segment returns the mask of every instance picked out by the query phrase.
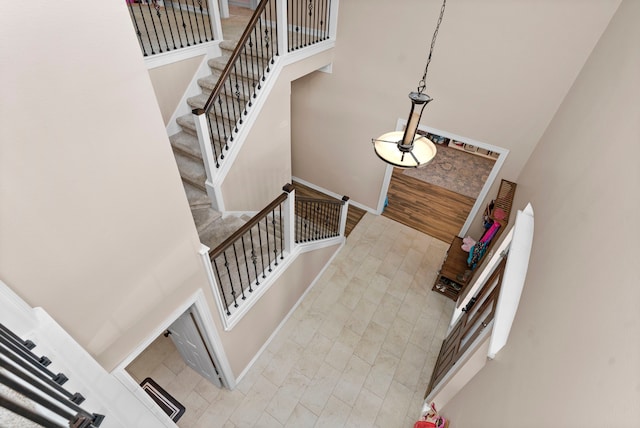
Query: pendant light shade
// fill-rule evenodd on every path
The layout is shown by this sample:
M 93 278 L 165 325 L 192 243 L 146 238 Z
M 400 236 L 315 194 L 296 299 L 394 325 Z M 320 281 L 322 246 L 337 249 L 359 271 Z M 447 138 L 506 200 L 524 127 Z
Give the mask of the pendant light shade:
M 386 162 L 396 167 L 403 168 L 414 168 L 424 166 L 430 162 L 435 156 L 436 152 L 436 148 L 434 144 L 424 136 L 417 135 L 417 130 L 423 109 L 432 99 L 426 94 L 416 92 L 412 92 L 408 95 L 412 102 L 411 110 L 409 115 L 409 119 L 404 131 L 398 131 L 386 133 L 378 138 L 372 140 L 376 155 Z
M 418 91 L 409 93 L 412 104 L 405 131 L 388 132 L 373 140 L 372 141 L 376 155 L 385 162 L 399 168 L 415 168 L 427 165 L 436 156 L 436 146 L 427 138 L 417 134 L 420 119 L 425 106 L 433 99 L 423 92 L 426 87 L 426 78 L 435 45 L 436 39 L 443 16 L 447 0 L 443 0 L 438 21 L 433 36 L 424 72 L 418 84 Z

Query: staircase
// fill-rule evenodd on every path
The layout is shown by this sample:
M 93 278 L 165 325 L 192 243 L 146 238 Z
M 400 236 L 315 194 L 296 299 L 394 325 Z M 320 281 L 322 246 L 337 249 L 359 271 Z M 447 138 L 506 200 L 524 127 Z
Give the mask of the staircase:
M 206 175 L 202 153 L 198 140 L 193 113 L 176 118 L 181 131 L 171 136 L 170 140 L 197 230 L 202 243 L 212 249 L 221 243 L 243 224 L 247 220 L 233 216 L 222 218 L 221 213 L 212 207 L 212 202 L 206 192 Z M 226 25 L 223 19 L 223 32 L 226 37 L 233 37 L 233 40 L 225 40 L 219 45 L 223 53 L 221 57 L 207 61 L 212 74 L 198 80 L 201 93 L 188 99 L 188 103 L 191 109 L 202 108 L 206 102 L 219 77 L 236 45 L 237 41 L 252 14 L 240 8 L 231 7 L 232 16 L 228 20 L 230 25 Z
M 208 196 L 212 192 L 211 185 L 219 189 L 219 179 L 217 175 L 223 162 L 229 163 L 237 151 L 230 153 L 239 131 L 251 110 L 254 102 L 259 96 L 267 75 L 272 72 L 283 55 L 296 51 L 296 60 L 306 57 L 301 52 L 315 44 L 329 40 L 330 2 L 326 0 L 285 0 L 262 0 L 254 13 L 250 15 L 247 9 L 237 8 L 229 21 L 223 19 L 222 26 L 224 40 L 218 45 L 223 55 L 208 61 L 211 74 L 198 80 L 200 94 L 188 98 L 187 102 L 193 113 L 175 119 L 181 130 L 170 137 L 171 143 L 201 242 L 213 250 L 246 221 L 232 216 L 221 216 Z M 199 142 L 198 134 L 204 143 Z

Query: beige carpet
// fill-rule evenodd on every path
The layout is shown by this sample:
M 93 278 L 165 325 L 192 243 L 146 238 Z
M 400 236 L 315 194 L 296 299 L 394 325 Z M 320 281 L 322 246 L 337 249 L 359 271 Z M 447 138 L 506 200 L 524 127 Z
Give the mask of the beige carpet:
M 426 167 L 406 169 L 403 173 L 415 178 L 472 198 L 477 198 L 495 163 L 495 160 L 472 154 L 443 145 L 437 145 L 437 155 Z

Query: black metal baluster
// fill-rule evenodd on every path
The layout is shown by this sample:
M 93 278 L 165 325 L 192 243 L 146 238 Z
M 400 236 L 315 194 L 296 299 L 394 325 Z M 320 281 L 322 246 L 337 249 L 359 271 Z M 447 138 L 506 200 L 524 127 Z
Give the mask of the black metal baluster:
M 333 203 L 327 202 L 324 207 L 324 211 L 322 215 L 322 221 L 324 233 L 323 234 L 323 238 L 328 238 L 332 236 L 331 229 L 330 224 L 331 226 L 331 220 L 333 208 Z
M 259 35 L 258 42 L 259 40 L 260 52 L 258 57 L 259 59 L 259 82 L 263 81 L 264 71 L 265 68 L 263 63 L 265 54 L 264 53 L 264 47 L 265 43 L 262 30 L 262 23 L 263 17 L 261 16 L 256 24 L 256 30 Z M 260 82 L 258 88 L 261 89 Z
M 193 29 L 192 15 L 189 9 L 189 5 L 188 0 L 186 0 L 185 3 L 186 8 L 187 20 L 189 25 L 189 29 L 190 29 L 193 42 L 194 45 L 198 44 L 197 40 L 196 39 L 196 34 Z
M 250 275 L 249 264 L 247 260 L 247 252 L 244 239 L 244 235 L 240 238 L 242 245 L 242 252 L 244 259 L 244 264 L 246 269 L 247 277 L 249 288 L 249 292 L 253 292 L 252 286 L 251 283 L 252 281 Z
M 264 262 L 264 256 L 262 238 L 262 234 L 260 228 L 260 224 L 258 223 L 257 229 L 259 241 L 260 255 L 262 270 L 262 275 L 264 280 L 266 278 L 266 274 L 265 272 L 266 270 Z
M 244 291 L 244 286 L 243 288 L 241 273 L 240 268 L 240 264 L 238 258 L 235 242 L 231 246 L 233 250 L 235 263 L 236 267 L 236 271 L 237 271 L 240 284 L 239 285 L 242 297 L 243 300 L 247 300 Z
M 293 48 L 294 50 L 298 49 L 298 46 L 300 46 L 300 2 L 303 0 L 298 0 L 297 2 L 296 0 L 295 15 L 295 29 L 294 27 L 295 35 L 294 39 L 295 41 Z
M 246 87 L 246 63 L 247 59 L 245 54 L 241 54 L 238 59 L 239 67 L 239 77 L 238 96 L 240 101 L 243 106 L 243 111 L 242 115 L 245 116 L 248 114 L 247 109 L 248 105 L 245 99 Z M 245 50 L 243 46 L 243 53 Z
M 202 27 L 202 34 L 204 37 L 204 41 L 208 43 L 208 36 L 206 31 L 206 27 L 204 17 L 203 9 L 202 0 L 197 0 L 200 14 L 199 13 L 200 19 L 200 24 Z
M 326 211 L 326 215 L 324 219 L 325 229 L 326 227 L 326 233 L 325 237 L 329 238 L 334 236 L 333 229 L 334 220 L 335 212 L 335 204 L 327 204 Z
M 307 203 L 309 215 L 308 217 L 309 219 L 309 226 L 308 241 L 312 241 L 314 240 L 315 230 L 315 214 L 316 216 L 315 209 L 315 202 L 311 201 Z
M 320 25 L 319 30 L 320 28 L 320 33 L 321 35 L 320 40 L 326 40 L 327 38 L 326 28 L 329 21 L 329 11 L 328 4 L 327 0 L 322 0 L 323 10 L 321 17 Z
M 306 33 L 306 37 L 305 46 L 309 46 L 311 43 L 311 19 L 313 15 L 313 0 L 309 0 L 309 5 L 308 3 L 307 8 L 306 25 L 307 29 Z
M 328 221 L 330 214 L 331 205 L 327 203 L 323 203 L 322 205 L 321 212 L 321 236 L 323 239 L 329 237 L 330 233 L 328 226 Z
M 227 257 L 226 250 L 223 252 L 224 260 L 224 265 L 227 271 L 228 276 L 229 280 L 229 285 L 231 289 L 231 294 L 233 298 L 234 303 L 234 307 L 238 307 L 239 306 L 237 302 L 237 294 L 233 286 L 233 282 L 231 272 L 231 270 L 229 266 L 229 262 Z
M 134 11 L 132 3 L 128 2 L 127 2 L 130 10 L 130 14 L 133 21 L 140 44 L 143 51 L 143 56 L 148 56 L 146 48 L 142 39 L 142 34 L 139 28 L 138 21 L 135 15 L 135 11 Z
M 292 23 L 292 2 L 289 0 L 287 2 L 287 16 L 284 28 L 285 33 L 287 40 L 287 52 L 291 52 L 292 39 L 291 38 L 291 32 L 289 29 Z
M 193 27 L 193 25 L 192 21 L 194 21 L 196 26 L 196 32 L 198 35 L 198 44 L 202 44 L 202 34 L 201 36 L 200 26 L 198 21 L 196 8 L 195 4 L 195 0 L 192 0 L 192 10 L 194 11 L 189 14 L 191 26 Z M 195 41 L 195 37 L 194 35 L 194 39 Z
M 224 103 L 226 107 L 227 118 L 223 117 L 221 119 L 228 123 L 230 136 L 229 141 L 234 141 L 234 135 L 238 132 L 237 123 L 235 119 L 235 115 L 231 113 L 234 107 L 233 102 L 233 89 L 231 79 L 231 75 L 226 81 L 224 87 Z M 231 100 L 231 108 L 230 105 L 230 98 Z
M 182 37 L 180 33 L 180 26 L 177 19 L 177 15 L 175 9 L 175 5 L 173 1 L 170 1 L 172 13 L 175 25 L 175 28 L 178 40 L 180 44 L 180 48 L 184 48 Z
M 206 114 L 207 124 L 209 131 L 209 137 L 210 139 L 209 144 L 211 144 L 213 152 L 213 156 L 215 160 L 215 164 L 216 168 L 220 167 L 218 156 L 218 151 L 215 142 L 214 134 L 212 124 L 208 114 L 205 111 L 204 114 Z M 219 129 L 218 131 L 218 139 L 219 137 Z M 217 123 L 216 121 L 216 125 L 217 127 Z
M 300 28 L 300 32 L 298 36 L 298 41 L 297 48 L 301 48 L 303 46 L 304 34 L 303 18 L 304 16 L 304 0 L 300 0 L 298 4 L 299 11 L 298 24 Z
M 274 255 L 274 261 L 275 266 L 278 266 L 278 259 L 277 254 L 278 256 L 277 243 L 276 223 L 275 220 L 275 209 L 271 211 L 273 231 L 274 245 L 274 251 L 273 249 Z
M 218 284 L 224 303 L 226 311 L 227 316 L 230 316 L 231 314 L 229 310 L 229 303 L 228 305 L 226 294 L 222 285 L 222 283 L 219 271 L 217 264 L 217 258 L 216 258 L 212 260 Z
M 218 97 L 216 101 L 219 111 L 214 111 L 213 117 L 216 121 L 216 123 L 220 124 L 223 130 L 224 139 L 222 142 L 223 145 L 221 151 L 221 159 L 224 159 L 223 154 L 223 149 L 228 151 L 228 143 L 230 137 L 227 133 L 227 124 L 224 118 L 223 113 L 224 109 L 222 99 L 224 97 L 224 93 L 221 93 Z
M 158 0 L 153 0 L 154 4 L 154 8 L 156 11 L 156 15 L 158 19 L 160 29 L 165 42 L 165 50 L 169 52 L 170 48 L 166 35 L 165 27 L 162 22 L 162 16 L 160 12 L 160 10 L 161 6 L 159 5 Z M 161 41 L 159 41 L 160 45 Z
M 279 224 L 280 240 L 281 260 L 284 259 L 283 231 L 282 209 L 282 203 L 279 207 Z
M 274 58 L 279 55 L 279 40 L 280 35 L 277 21 L 278 21 L 277 9 L 276 2 L 272 2 L 272 31 L 274 56 L 272 58 L 272 63 L 274 62 Z
M 140 13 L 143 21 L 143 25 L 144 25 L 147 38 L 151 51 L 152 56 L 156 53 L 154 48 L 154 44 L 151 38 L 151 36 L 147 23 L 147 18 L 145 18 L 145 12 L 143 7 L 142 4 L 139 8 Z
M 255 39 L 255 26 L 252 34 L 250 34 L 247 41 L 247 45 L 249 46 L 249 50 L 251 62 L 251 75 L 252 97 L 256 99 L 257 93 L 257 89 L 259 89 L 256 84 L 256 80 L 255 78 L 256 74 L 258 57 L 257 48 L 257 43 Z
M 260 22 L 263 36 L 264 56 L 263 54 L 263 68 L 262 81 L 266 81 L 266 75 L 270 70 L 270 51 L 271 41 L 270 32 L 268 24 L 268 17 L 265 9 L 263 16 Z
M 252 227 L 249 231 L 250 242 L 251 246 L 251 258 L 254 269 L 255 278 L 256 282 L 256 286 L 260 285 L 258 272 L 257 269 L 257 258 L 253 236 L 253 229 Z
M 305 242 L 307 242 L 311 239 L 312 233 L 312 218 L 311 203 L 307 202 L 305 205 L 305 213 L 306 225 Z
M 217 142 L 212 133 L 211 138 L 212 136 L 211 142 L 212 146 L 219 148 L 219 153 L 218 155 L 220 159 L 224 159 L 223 145 L 226 138 L 224 128 L 221 129 L 220 123 L 216 115 L 216 106 L 218 99 L 217 99 L 211 104 L 210 109 L 206 111 L 207 115 L 207 119 L 210 125 L 210 128 L 212 128 L 212 122 L 215 122 L 216 130 Z M 217 156 L 216 158 L 216 166 L 219 167 Z
M 235 80 L 235 89 L 232 94 L 236 97 L 231 98 L 233 101 L 234 123 L 236 124 L 235 131 L 237 134 L 238 130 L 238 125 L 243 123 L 241 112 L 240 93 L 238 79 L 238 72 L 237 67 L 238 63 L 236 62 L 233 67 L 233 72 L 230 77 L 230 85 L 234 86 L 231 80 L 233 77 Z
M 327 238 L 328 234 L 327 222 L 329 213 L 329 205 L 326 203 L 322 203 L 319 208 L 320 208 L 320 234 L 319 234 L 322 239 Z
M 203 14 L 203 16 L 206 16 L 206 28 L 208 29 L 209 33 L 209 40 L 214 41 L 214 36 L 212 26 L 211 17 L 211 13 L 208 7 L 208 2 L 205 1 L 205 6 L 206 14 Z
M 318 203 L 316 202 L 311 202 L 310 205 L 311 217 L 310 226 L 311 236 L 311 240 L 316 240 L 318 236 L 319 227 L 318 224 Z
M 147 5 L 152 25 L 153 23 L 153 28 L 158 44 L 158 52 L 161 53 L 163 52 L 161 46 L 160 41 L 157 30 L 153 12 L 152 13 L 151 6 L 151 1 L 149 1 L 148 3 L 147 1 Z M 151 40 L 151 35 L 149 35 L 150 43 L 154 44 Z M 153 0 L 154 2 L 157 0 Z
M 277 54 L 278 44 L 276 19 L 274 19 L 275 12 L 272 6 L 275 6 L 275 2 L 270 2 L 269 13 L 270 20 L 269 18 L 270 27 L 269 25 L 271 36 L 271 53 L 270 58 L 271 56 L 270 62 L 272 65 L 275 61 L 275 57 Z
M 326 4 L 325 0 L 319 0 L 320 6 L 319 4 L 318 23 L 317 32 L 317 36 L 316 41 L 320 41 L 324 40 L 323 36 L 323 32 L 322 30 L 326 12 L 325 8 Z
M 266 215 L 265 217 L 265 227 L 266 235 L 267 247 L 267 251 L 269 266 L 268 271 L 270 272 L 272 271 L 270 255 L 271 255 L 269 233 L 268 219 Z
M 261 77 L 263 72 L 262 63 L 262 40 L 261 33 L 258 27 L 258 23 L 257 23 L 253 30 L 254 35 L 255 49 L 256 54 L 255 59 L 256 70 L 257 72 L 255 76 L 256 80 L 255 84 L 258 90 L 262 89 L 261 82 Z
M 189 34 L 187 30 L 187 25 L 185 21 L 184 16 L 183 4 L 179 1 L 179 7 L 182 24 L 183 31 L 186 39 L 187 45 L 187 46 L 191 46 L 191 44 L 189 41 Z M 195 45 L 195 38 L 193 41 Z M 188 9 L 187 12 L 188 14 Z
M 167 25 L 169 29 L 170 36 L 173 44 L 173 49 L 176 50 L 178 49 L 173 31 L 171 19 L 169 13 L 169 9 L 166 5 L 166 2 L 165 4 L 165 11 L 167 23 Z M 172 0 L 167 3 L 171 5 L 171 12 L 174 16 L 175 18 L 175 12 Z
M 323 0 L 315 0 L 314 13 L 314 22 L 313 29 L 312 44 L 316 43 L 320 40 L 319 33 L 321 18 L 322 9 L 321 5 Z
M 331 1 L 332 0 L 324 0 L 325 2 L 326 8 L 325 23 L 324 36 L 325 40 L 329 38 L 330 26 L 329 28 L 330 21 Z
M 300 201 L 300 211 L 299 213 L 300 225 L 299 242 L 302 243 L 304 242 L 305 224 L 304 215 L 305 209 L 305 205 L 304 201 Z

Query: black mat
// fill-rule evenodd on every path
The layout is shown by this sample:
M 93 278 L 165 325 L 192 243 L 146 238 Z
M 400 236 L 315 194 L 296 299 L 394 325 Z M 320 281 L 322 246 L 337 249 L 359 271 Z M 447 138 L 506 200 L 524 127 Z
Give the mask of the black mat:
M 185 411 L 185 407 L 174 398 L 154 381 L 150 378 L 146 378 L 140 385 L 147 393 L 162 409 L 174 422 L 178 421 Z

